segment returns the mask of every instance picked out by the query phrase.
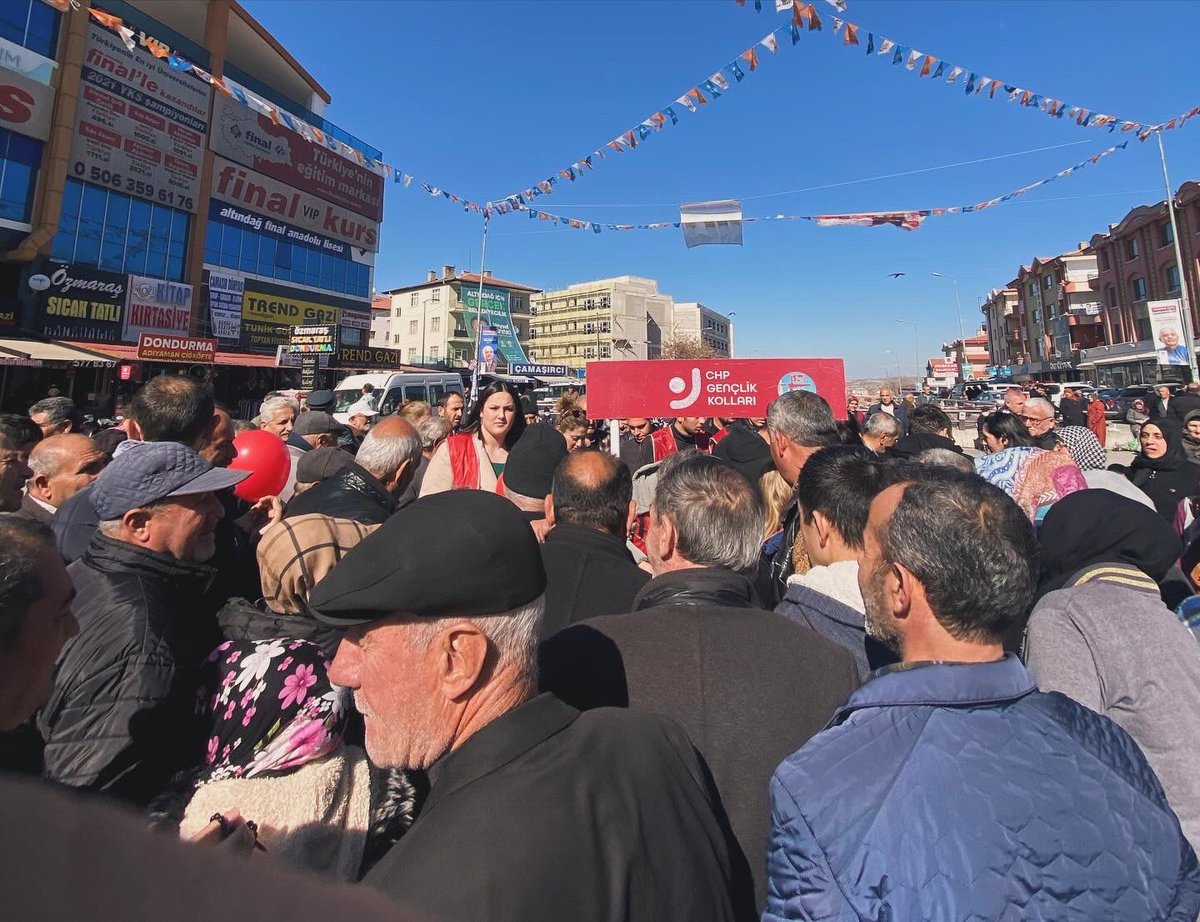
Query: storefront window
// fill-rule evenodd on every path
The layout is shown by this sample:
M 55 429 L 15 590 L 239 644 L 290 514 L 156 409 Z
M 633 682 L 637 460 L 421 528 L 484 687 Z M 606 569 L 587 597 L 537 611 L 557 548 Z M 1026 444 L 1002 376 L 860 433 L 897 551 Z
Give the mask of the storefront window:
M 40 0 L 5 0 L 0 6 L 0 37 L 51 59 L 56 58 L 60 13 Z
M 183 276 L 189 220 L 188 213 L 131 198 L 124 194 L 68 179 L 64 193 L 64 204 L 58 232 L 53 240 L 51 254 L 56 259 L 90 265 L 117 272 L 127 272 L 180 281 Z
M 42 154 L 42 144 L 37 140 L 0 128 L 0 218 L 21 222 L 29 220 L 38 170 Z
M 371 273 L 370 267 L 339 256 L 285 241 L 274 236 L 222 220 L 209 220 L 205 248 L 205 262 L 269 278 L 362 298 L 370 297 Z

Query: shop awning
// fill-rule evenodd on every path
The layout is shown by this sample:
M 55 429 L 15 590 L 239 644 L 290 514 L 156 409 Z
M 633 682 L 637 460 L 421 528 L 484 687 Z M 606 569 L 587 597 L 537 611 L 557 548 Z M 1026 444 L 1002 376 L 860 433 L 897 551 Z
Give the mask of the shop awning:
M 215 364 L 220 365 L 263 368 L 276 368 L 276 358 L 274 354 L 265 354 L 218 351 L 215 356 Z M 136 346 L 125 344 L 73 344 L 69 344 L 103 353 L 104 356 L 120 362 L 132 362 L 143 361 L 138 358 Z
M 23 360 L 45 363 L 64 364 L 80 362 L 113 362 L 111 357 L 93 348 L 85 348 L 68 343 L 15 339 L 0 339 L 0 364 L 4 363 L 6 359 Z

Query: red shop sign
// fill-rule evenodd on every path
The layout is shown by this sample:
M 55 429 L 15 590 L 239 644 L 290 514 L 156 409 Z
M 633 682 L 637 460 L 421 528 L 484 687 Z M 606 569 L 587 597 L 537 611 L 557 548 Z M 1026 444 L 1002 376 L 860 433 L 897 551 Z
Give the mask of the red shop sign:
M 827 400 L 838 418 L 845 418 L 845 380 L 844 361 L 840 359 L 787 358 L 777 359 L 662 360 L 589 362 L 587 366 L 587 407 L 591 418 L 662 417 L 692 416 L 734 418 L 765 417 L 769 405 L 781 394 L 793 390 L 812 390 Z

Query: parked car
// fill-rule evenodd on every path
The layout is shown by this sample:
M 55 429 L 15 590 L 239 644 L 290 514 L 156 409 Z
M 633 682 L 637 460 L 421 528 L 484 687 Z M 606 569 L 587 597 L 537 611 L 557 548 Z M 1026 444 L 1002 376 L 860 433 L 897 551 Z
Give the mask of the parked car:
M 1117 419 L 1124 419 L 1126 414 L 1134 400 L 1140 398 L 1145 401 L 1148 409 L 1152 406 L 1151 402 L 1156 399 L 1155 388 L 1165 385 L 1158 384 L 1154 385 L 1132 385 L 1121 390 L 1116 399 L 1116 407 L 1118 412 Z M 1172 396 L 1183 386 L 1176 382 L 1164 383 L 1170 389 Z
M 1122 411 L 1118 407 L 1117 400 L 1121 392 L 1119 389 L 1109 388 L 1102 388 L 1097 391 L 1095 397 L 1103 402 L 1105 409 L 1105 418 L 1108 420 L 1118 420 L 1124 418 Z

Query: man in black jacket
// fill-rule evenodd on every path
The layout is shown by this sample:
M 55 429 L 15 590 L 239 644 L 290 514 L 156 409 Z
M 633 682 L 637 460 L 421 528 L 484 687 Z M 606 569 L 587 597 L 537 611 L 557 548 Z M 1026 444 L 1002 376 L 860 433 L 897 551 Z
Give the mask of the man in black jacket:
M 1087 427 L 1087 407 L 1080 392 L 1072 387 L 1064 387 L 1058 410 L 1063 426 L 1070 426 Z
M 709 766 L 734 833 L 755 880 L 758 910 L 764 903 L 769 819 L 768 786 L 772 773 L 789 752 L 819 732 L 859 683 L 854 658 L 846 649 L 779 615 L 762 610 L 746 572 L 752 572 L 758 559 L 764 510 L 756 490 L 721 460 L 684 453 L 660 465 L 646 547 L 656 576 L 640 590 L 630 614 L 594 618 L 567 628 L 542 644 L 539 657 L 541 687 L 579 708 L 626 706 L 667 717 L 683 726 Z
M 190 449 L 173 442 L 143 443 L 124 452 L 107 467 L 90 490 L 101 523 L 84 556 L 67 568 L 78 594 L 74 608 L 81 630 L 59 659 L 52 694 L 39 719 L 45 746 L 46 775 L 69 786 L 97 789 L 141 807 L 162 791 L 175 773 L 200 763 L 206 730 L 195 715 L 202 663 L 220 640 L 212 607 L 203 600 L 215 570 L 206 564 L 216 551 L 215 529 L 224 511 L 213 491 L 229 488 L 249 476 L 249 472 L 215 468 Z
M 349 552 L 308 598 L 316 618 L 349 629 L 330 670 L 330 680 L 353 690 L 356 706 L 365 715 L 366 749 L 376 766 L 427 769 L 432 787 L 408 833 L 371 869 L 364 880 L 406 903 L 412 918 L 533 922 L 659 922 L 666 919 L 719 921 L 754 918 L 750 901 L 734 902 L 731 845 L 717 815 L 709 780 L 689 740 L 678 727 L 653 715 L 613 709 L 583 713 L 536 689 L 536 647 L 544 604 L 545 577 L 535 536 L 514 504 L 492 492 L 462 489 L 428 496 L 401 511 Z
M 776 469 L 790 487 L 794 486 L 807 458 L 822 448 L 840 444 L 831 408 L 824 399 L 815 393 L 804 391 L 791 391 L 778 397 L 768 408 L 767 424 L 770 451 Z M 787 579 L 796 569 L 797 558 L 804 558 L 803 538 L 799 537 L 796 505 L 794 497 L 785 512 L 782 532 L 764 547 L 758 570 L 756 587 L 761 601 L 767 608 L 773 608 L 783 596 Z
M 401 417 L 391 416 L 376 424 L 363 441 L 353 461 L 345 465 L 338 473 L 296 496 L 288 503 L 285 518 L 314 513 L 352 520 L 365 524 L 381 524 L 395 512 L 399 505 L 399 498 L 411 481 L 421 456 L 421 439 L 411 424 Z
M 629 611 L 638 592 L 651 576 L 635 564 L 625 540 L 637 510 L 632 498 L 632 478 L 628 467 L 610 454 L 590 450 L 571 453 L 556 469 L 545 515 L 551 526 L 541 549 L 547 576 L 546 605 L 542 636 L 550 636 L 563 627 L 590 617 Z
M 899 439 L 889 452 L 889 456 L 904 459 L 913 459 L 923 451 L 933 448 L 940 448 L 962 454 L 962 450 L 951 438 L 952 419 L 936 405 L 927 403 L 917 406 L 909 416 L 909 434 Z

